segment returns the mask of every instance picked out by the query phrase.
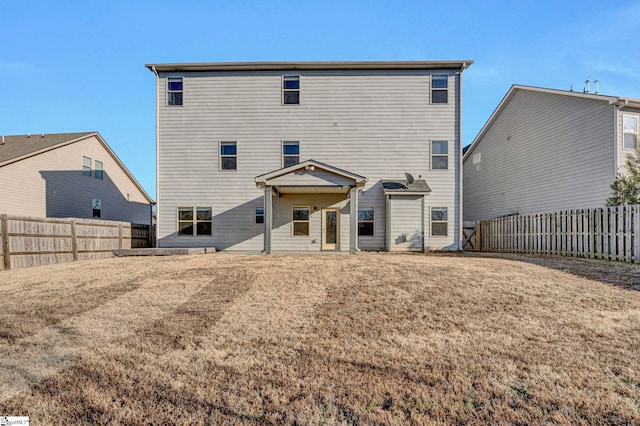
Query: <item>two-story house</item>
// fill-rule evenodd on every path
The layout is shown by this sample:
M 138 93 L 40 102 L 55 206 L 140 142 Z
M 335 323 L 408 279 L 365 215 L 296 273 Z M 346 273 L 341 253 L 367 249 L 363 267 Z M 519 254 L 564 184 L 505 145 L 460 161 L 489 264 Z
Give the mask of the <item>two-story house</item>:
M 625 163 L 627 155 L 634 152 L 640 133 L 640 99 L 515 85 L 510 89 L 463 156 L 464 194 L 464 221 L 474 221 L 509 215 L 588 208 L 604 207 L 607 197 L 613 195 L 610 186 L 619 173 L 625 173 Z
M 410 62 L 285 62 L 154 64 L 146 65 L 156 75 L 157 121 L 157 243 L 159 247 L 213 247 L 223 249 L 271 252 L 336 250 L 354 253 L 359 249 L 397 251 L 458 250 L 461 225 L 461 142 L 462 73 L 473 61 L 414 61 Z
M 152 206 L 154 202 L 98 132 L 44 134 L 0 136 L 0 214 L 35 217 L 100 219 L 145 224 L 151 224 Z

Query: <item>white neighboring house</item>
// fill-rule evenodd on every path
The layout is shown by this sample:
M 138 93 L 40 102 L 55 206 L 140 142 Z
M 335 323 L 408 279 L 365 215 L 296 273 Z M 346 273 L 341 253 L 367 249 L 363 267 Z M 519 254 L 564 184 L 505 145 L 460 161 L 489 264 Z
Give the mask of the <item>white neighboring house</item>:
M 612 192 L 610 188 L 618 173 L 624 173 L 627 155 L 634 152 L 640 133 L 640 99 L 513 85 L 464 154 L 463 161 L 464 189 L 464 221 L 474 221 L 510 215 L 565 210 L 603 207 Z
M 110 220 L 144 224 L 151 224 L 151 207 L 154 202 L 103 139 L 96 131 L 82 133 L 43 134 L 8 136 L 0 136 L 0 214 L 20 216 L 59 218 L 81 218 Z
M 145 65 L 157 76 L 157 243 L 159 247 L 214 247 L 218 249 L 272 252 L 333 250 L 354 253 L 359 249 L 397 251 L 458 250 L 461 225 L 461 103 L 462 73 L 473 61 L 421 61 L 417 62 L 285 62 L 154 64 Z

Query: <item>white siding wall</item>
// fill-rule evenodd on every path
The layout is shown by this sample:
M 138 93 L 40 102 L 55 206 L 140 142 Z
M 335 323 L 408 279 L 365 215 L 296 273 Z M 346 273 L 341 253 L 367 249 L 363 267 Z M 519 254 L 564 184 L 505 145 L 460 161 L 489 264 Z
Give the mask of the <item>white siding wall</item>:
M 449 105 L 429 105 L 429 71 L 249 72 L 192 73 L 184 77 L 184 106 L 166 106 L 166 73 L 158 78 L 159 106 L 158 189 L 158 240 L 160 246 L 213 246 L 222 249 L 262 250 L 262 233 L 251 224 L 253 213 L 252 206 L 261 204 L 263 193 L 255 187 L 254 177 L 282 167 L 281 146 L 283 140 L 300 141 L 300 160 L 312 159 L 365 176 L 369 179 L 359 201 L 360 206 L 375 206 L 375 237 L 360 237 L 359 244 L 362 249 L 383 249 L 385 245 L 385 204 L 380 179 L 403 178 L 405 172 L 424 176 L 433 191 L 428 196 L 433 205 L 449 207 L 454 228 L 448 240 L 436 240 L 427 244 L 435 249 L 452 246 L 458 239 L 458 184 L 460 142 L 458 138 L 458 71 L 434 70 L 436 74 L 449 73 Z M 176 206 L 213 206 L 214 216 L 214 237 L 186 237 L 176 235 Z M 449 171 L 430 171 L 429 144 L 434 140 L 449 140 Z M 300 105 L 281 105 L 281 75 L 300 75 Z M 237 141 L 238 171 L 219 171 L 219 141 Z M 273 250 L 291 249 L 277 244 L 274 236 Z M 298 245 L 292 242 L 291 250 Z
M 610 193 L 610 185 L 615 177 L 614 162 L 614 121 L 613 108 L 608 102 L 526 90 L 517 90 L 496 120 L 464 162 L 464 199 L 463 204 L 465 221 L 474 221 L 517 213 L 523 214 L 537 212 L 603 206 Z
M 0 213 L 38 217 L 68 217 L 93 218 L 92 199 L 100 199 L 102 203 L 102 219 L 146 224 L 150 223 L 150 207 L 145 198 L 95 137 L 91 137 L 74 143 L 0 167 Z M 104 176 L 103 181 L 92 176 L 85 176 L 81 173 L 83 156 L 91 157 L 93 163 L 97 160 L 103 162 Z
M 424 220 L 423 209 L 423 196 L 397 196 L 392 195 L 390 201 L 390 251 L 423 251 Z

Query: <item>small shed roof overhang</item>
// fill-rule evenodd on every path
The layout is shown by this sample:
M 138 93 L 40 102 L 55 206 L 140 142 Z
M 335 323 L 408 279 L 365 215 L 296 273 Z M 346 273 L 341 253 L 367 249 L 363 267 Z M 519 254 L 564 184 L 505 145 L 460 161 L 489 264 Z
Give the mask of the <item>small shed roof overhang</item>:
M 398 180 L 382 180 L 383 190 L 385 195 L 424 195 L 430 193 L 431 189 L 428 185 L 426 181 L 421 178 L 410 183 L 406 181 Z
M 313 193 L 317 194 L 336 193 L 348 194 L 350 189 L 363 187 L 367 181 L 367 178 L 314 160 L 308 160 L 303 162 L 258 176 L 255 179 L 257 186 L 262 189 L 270 187 L 279 194 L 286 194 Z

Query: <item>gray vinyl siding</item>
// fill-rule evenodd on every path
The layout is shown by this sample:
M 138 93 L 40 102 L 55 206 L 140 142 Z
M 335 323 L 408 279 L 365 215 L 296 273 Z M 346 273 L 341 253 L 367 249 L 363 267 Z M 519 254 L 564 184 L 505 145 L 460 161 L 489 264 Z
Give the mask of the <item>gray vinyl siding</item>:
M 506 215 L 581 208 L 602 207 L 610 193 L 610 185 L 615 176 L 614 155 L 614 107 L 605 101 L 527 90 L 517 90 L 465 160 L 463 177 L 464 199 L 463 204 L 465 221 L 474 221 Z
M 37 217 L 64 217 L 93 218 L 92 199 L 100 199 L 102 203 L 102 219 L 146 224 L 150 223 L 150 206 L 144 196 L 97 139 L 92 137 L 64 146 L 0 167 L 0 213 L 6 214 Z M 83 155 L 91 158 L 93 167 L 95 160 L 103 162 L 104 177 L 102 180 L 89 176 L 82 175 L 82 167 Z
M 184 106 L 166 106 L 166 77 L 180 74 L 163 73 L 158 80 L 158 240 L 160 246 L 214 246 L 220 249 L 259 250 L 263 248 L 262 232 L 252 225 L 254 206 L 262 202 L 263 192 L 255 187 L 254 177 L 282 167 L 282 141 L 300 141 L 300 161 L 312 159 L 367 177 L 368 181 L 359 198 L 359 206 L 375 206 L 375 237 L 359 237 L 359 248 L 376 250 L 385 249 L 385 202 L 380 179 L 403 179 L 406 172 L 422 176 L 433 190 L 428 196 L 430 204 L 449 207 L 452 223 L 456 224 L 448 239 L 432 241 L 429 245 L 435 249 L 452 247 L 458 240 L 458 183 L 460 157 L 458 70 L 379 71 L 222 72 L 214 73 L 187 73 L 184 77 Z M 176 210 L 177 206 L 211 206 L 215 210 L 213 238 L 177 236 Z M 433 74 L 449 74 L 449 104 L 430 104 L 429 76 Z M 430 140 L 449 140 L 449 170 L 430 171 Z M 238 171 L 219 171 L 219 141 L 237 141 Z M 282 75 L 300 75 L 300 105 L 282 105 Z M 301 244 L 310 250 L 315 248 L 297 241 L 281 241 L 274 233 L 273 250 L 294 249 Z M 348 229 L 347 215 L 342 214 L 341 230 Z M 348 244 L 348 238 L 342 238 L 341 245 Z

